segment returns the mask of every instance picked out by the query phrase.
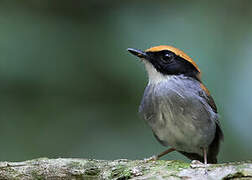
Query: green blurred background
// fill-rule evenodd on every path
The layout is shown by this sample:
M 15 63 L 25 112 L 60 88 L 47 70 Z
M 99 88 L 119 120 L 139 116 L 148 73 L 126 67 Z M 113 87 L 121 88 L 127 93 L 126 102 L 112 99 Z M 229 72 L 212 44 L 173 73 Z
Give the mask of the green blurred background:
M 183 50 L 195 60 L 203 73 L 203 80 L 211 92 L 218 106 L 221 124 L 225 134 L 225 140 L 222 146 L 219 158 L 221 162 L 250 159 L 252 155 L 251 131 L 252 109 L 251 89 L 252 63 L 252 1 L 247 0 L 199 1 L 123 1 L 109 0 L 105 1 L 93 0 L 76 0 L 72 1 L 62 0 L 25 0 L 1 1 L 0 6 L 0 148 L 0 160 L 7 160 L 16 161 L 42 157 L 72 157 L 106 159 L 128 158 L 133 159 L 143 159 L 161 151 L 166 150 L 154 138 L 151 131 L 144 121 L 139 118 L 137 111 L 147 80 L 142 64 L 125 50 L 129 47 L 144 49 L 157 45 L 166 44 L 175 46 Z M 163 159 L 180 159 L 189 161 L 175 152 L 168 155 Z

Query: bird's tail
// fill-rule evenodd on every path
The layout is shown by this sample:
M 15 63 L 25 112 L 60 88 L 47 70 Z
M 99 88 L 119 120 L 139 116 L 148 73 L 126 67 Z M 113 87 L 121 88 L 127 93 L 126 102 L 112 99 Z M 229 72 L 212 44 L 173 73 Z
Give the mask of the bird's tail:
M 204 163 L 204 159 L 203 156 L 198 155 L 200 154 L 193 153 L 189 153 L 181 151 L 179 151 L 179 152 L 188 158 L 192 160 L 197 160 L 203 163 Z M 207 163 L 214 164 L 218 163 L 217 162 L 217 157 L 215 156 L 216 157 L 210 156 L 208 156 L 207 159 Z

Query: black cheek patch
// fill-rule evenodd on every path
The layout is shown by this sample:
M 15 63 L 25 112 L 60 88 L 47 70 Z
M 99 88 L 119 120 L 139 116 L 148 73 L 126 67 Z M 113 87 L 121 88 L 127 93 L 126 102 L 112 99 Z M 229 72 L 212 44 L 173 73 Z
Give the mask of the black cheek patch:
M 191 63 L 182 58 L 178 56 L 175 57 L 169 62 L 168 63 L 164 63 L 159 57 L 153 57 L 149 60 L 156 69 L 159 72 L 166 75 L 179 75 L 183 74 L 183 75 L 191 77 L 197 79 L 195 80 L 199 80 L 198 77 L 199 72 L 197 70 Z

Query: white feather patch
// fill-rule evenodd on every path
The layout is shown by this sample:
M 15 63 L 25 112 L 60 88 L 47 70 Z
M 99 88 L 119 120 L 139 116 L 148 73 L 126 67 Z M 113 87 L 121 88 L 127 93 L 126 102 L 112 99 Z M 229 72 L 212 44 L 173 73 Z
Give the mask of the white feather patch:
M 169 80 L 171 76 L 167 75 L 164 75 L 157 71 L 153 65 L 149 62 L 145 60 L 143 60 L 144 64 L 145 64 L 145 68 L 148 74 L 149 80 L 149 84 L 155 84 L 165 81 Z

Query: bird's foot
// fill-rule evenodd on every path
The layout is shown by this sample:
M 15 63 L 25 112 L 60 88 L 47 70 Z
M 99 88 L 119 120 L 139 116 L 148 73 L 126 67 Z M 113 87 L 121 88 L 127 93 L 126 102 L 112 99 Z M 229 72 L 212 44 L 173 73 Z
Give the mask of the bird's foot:
M 191 168 L 204 168 L 209 166 L 209 164 L 205 164 L 197 160 L 193 160 L 190 165 Z
M 144 161 L 145 162 L 155 161 L 158 160 L 158 156 L 154 155 L 148 158 L 145 158 Z

